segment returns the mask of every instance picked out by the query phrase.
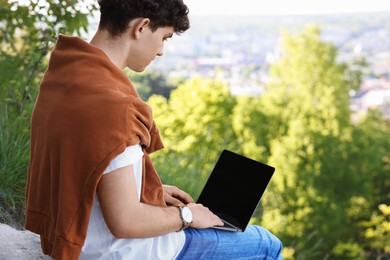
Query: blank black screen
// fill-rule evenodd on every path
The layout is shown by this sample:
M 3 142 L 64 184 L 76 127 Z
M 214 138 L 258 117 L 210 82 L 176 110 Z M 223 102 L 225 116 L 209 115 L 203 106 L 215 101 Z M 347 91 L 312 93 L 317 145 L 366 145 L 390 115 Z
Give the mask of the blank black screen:
M 232 224 L 236 225 L 244 231 L 258 204 L 275 170 L 273 167 L 232 152 L 224 149 L 197 201 L 210 209 L 214 213 L 218 215 L 226 215 L 233 219 Z

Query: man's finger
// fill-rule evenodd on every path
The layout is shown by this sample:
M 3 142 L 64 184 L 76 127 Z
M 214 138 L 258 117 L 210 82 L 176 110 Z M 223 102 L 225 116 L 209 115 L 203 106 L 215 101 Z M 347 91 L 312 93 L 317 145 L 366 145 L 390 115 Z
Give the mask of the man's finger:
M 194 202 L 193 198 L 187 193 L 183 191 L 179 190 L 180 192 L 177 193 L 175 197 L 180 197 L 180 199 L 184 202 L 188 204 L 189 203 L 190 203 Z
M 185 204 L 181 201 L 173 197 L 169 196 L 167 196 L 166 199 L 166 203 L 173 206 L 184 206 Z

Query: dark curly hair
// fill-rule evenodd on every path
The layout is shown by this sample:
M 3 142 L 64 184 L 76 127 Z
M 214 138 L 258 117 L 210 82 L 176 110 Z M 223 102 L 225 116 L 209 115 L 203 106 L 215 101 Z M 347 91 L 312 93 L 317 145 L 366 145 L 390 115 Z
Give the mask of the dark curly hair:
M 182 0 L 99 0 L 98 2 L 100 6 L 101 17 L 100 18 L 99 29 L 106 29 L 110 34 L 113 37 L 119 36 L 127 30 L 130 21 L 136 18 L 150 18 L 150 23 L 149 25 L 152 31 L 156 30 L 160 27 L 172 26 L 175 33 L 179 34 L 187 30 L 190 26 L 188 16 L 188 9 Z

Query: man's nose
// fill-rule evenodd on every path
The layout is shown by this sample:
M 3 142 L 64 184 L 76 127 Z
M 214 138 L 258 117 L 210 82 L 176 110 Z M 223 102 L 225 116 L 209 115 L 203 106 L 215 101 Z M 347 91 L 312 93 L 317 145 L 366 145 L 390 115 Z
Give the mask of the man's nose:
M 157 56 L 163 56 L 164 45 L 162 46 L 161 46 L 157 53 Z

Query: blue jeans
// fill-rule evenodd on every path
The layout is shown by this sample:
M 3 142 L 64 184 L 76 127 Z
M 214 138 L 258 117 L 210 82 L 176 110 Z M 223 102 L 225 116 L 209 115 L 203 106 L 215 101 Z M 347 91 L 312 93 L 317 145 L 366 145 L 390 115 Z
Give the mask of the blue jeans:
M 232 232 L 213 229 L 197 229 L 189 228 L 184 230 L 186 237 L 186 241 L 184 246 L 177 259 L 189 260 L 193 259 L 196 260 L 203 259 L 211 260 L 221 259 L 226 260 L 239 259 L 244 260 L 264 259 L 268 260 L 281 259 L 282 244 L 278 238 L 265 229 L 259 226 L 249 225 L 244 232 Z

